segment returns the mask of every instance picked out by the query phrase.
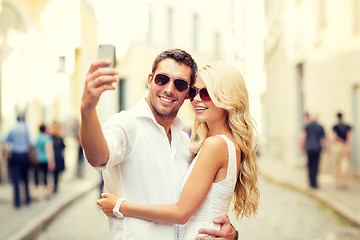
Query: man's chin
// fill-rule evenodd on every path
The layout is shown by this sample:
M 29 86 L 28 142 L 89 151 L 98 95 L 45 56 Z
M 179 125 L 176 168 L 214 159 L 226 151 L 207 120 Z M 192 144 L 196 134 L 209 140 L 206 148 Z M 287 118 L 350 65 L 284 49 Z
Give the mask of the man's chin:
M 176 116 L 178 111 L 179 110 L 174 111 L 173 109 L 161 108 L 153 108 L 157 115 L 161 116 L 162 117 L 168 118 L 172 118 Z

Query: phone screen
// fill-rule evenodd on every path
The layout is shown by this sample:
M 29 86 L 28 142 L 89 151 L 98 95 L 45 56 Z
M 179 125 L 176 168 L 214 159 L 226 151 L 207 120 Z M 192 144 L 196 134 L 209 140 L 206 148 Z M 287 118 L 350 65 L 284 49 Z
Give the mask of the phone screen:
M 100 44 L 98 48 L 98 54 L 97 59 L 107 59 L 111 61 L 111 64 L 107 67 L 114 68 L 116 64 L 116 57 L 115 50 L 115 46 L 110 44 Z

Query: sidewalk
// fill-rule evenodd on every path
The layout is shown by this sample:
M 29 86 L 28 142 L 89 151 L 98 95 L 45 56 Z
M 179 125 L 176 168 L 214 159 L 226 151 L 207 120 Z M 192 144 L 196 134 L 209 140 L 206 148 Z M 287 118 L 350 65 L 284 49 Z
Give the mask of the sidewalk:
M 53 196 L 49 199 L 35 202 L 28 206 L 24 206 L 19 209 L 14 209 L 12 202 L 12 188 L 10 184 L 0 184 L 0 239 L 5 240 L 31 239 L 49 223 L 61 210 L 91 189 L 98 186 L 100 178 L 96 171 L 90 171 L 85 174 L 85 178 L 72 180 L 64 179 L 60 186 L 59 193 Z M 287 165 L 279 161 L 268 158 L 259 158 L 259 167 L 260 175 L 270 180 L 302 192 L 307 194 L 325 204 L 341 216 L 352 224 L 360 228 L 360 181 L 352 182 L 347 190 L 339 190 L 334 187 L 332 177 L 324 175 L 319 176 L 319 182 L 320 188 L 317 190 L 309 190 L 307 182 L 307 170 L 305 166 L 297 167 Z
M 40 231 L 58 214 L 67 206 L 74 201 L 93 188 L 98 186 L 100 179 L 99 173 L 95 171 L 87 171 L 84 178 L 78 179 L 62 179 L 59 186 L 59 192 L 48 199 L 33 202 L 28 206 L 24 205 L 17 209 L 13 208 L 13 192 L 12 187 L 9 183 L 4 184 L 0 184 L 0 239 L 5 240 L 9 240 L 32 239 Z
M 302 192 L 305 193 L 318 200 L 329 207 L 346 220 L 352 224 L 360 228 L 360 181 L 353 180 L 346 190 L 341 190 L 334 187 L 333 176 L 324 174 L 320 175 L 318 179 L 319 183 L 319 189 L 313 190 L 309 189 L 308 184 L 307 170 L 306 166 L 291 166 L 281 162 L 281 161 L 265 157 L 259 158 L 259 174 L 267 179 Z

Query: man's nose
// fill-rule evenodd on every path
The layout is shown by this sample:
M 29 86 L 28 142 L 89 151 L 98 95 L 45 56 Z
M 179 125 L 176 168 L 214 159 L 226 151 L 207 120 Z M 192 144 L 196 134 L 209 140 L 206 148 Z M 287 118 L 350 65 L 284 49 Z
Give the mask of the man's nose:
M 169 94 L 170 94 L 174 93 L 175 89 L 174 81 L 170 80 L 164 87 L 165 92 Z

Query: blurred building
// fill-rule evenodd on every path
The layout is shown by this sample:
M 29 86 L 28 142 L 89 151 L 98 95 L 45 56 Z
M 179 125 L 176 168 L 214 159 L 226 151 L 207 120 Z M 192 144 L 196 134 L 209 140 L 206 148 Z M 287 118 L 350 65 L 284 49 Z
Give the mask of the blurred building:
M 44 123 L 49 126 L 54 119 L 62 123 L 70 122 L 73 118 L 79 119 L 80 98 L 83 85 L 83 73 L 88 66 L 89 61 L 96 56 L 97 34 L 97 21 L 90 1 L 72 0 L 39 0 L 35 1 L 25 0 L 0 0 L 0 124 L 1 132 L 0 139 L 4 138 L 14 124 L 18 113 L 24 113 L 31 133 L 31 137 L 35 138 L 40 124 Z M 0 181 L 6 179 L 6 167 L 0 158 Z
M 346 0 L 342 1 L 330 0 L 280 0 L 274 1 L 266 0 L 264 5 L 268 31 L 265 43 L 265 62 L 267 77 L 267 90 L 262 99 L 263 105 L 263 126 L 267 153 L 291 164 L 302 164 L 299 155 L 298 139 L 299 133 L 303 126 L 303 116 L 305 112 L 316 115 L 320 123 L 325 127 L 327 136 L 332 137 L 331 129 L 336 120 L 336 112 L 343 111 L 346 121 L 352 125 L 355 133 L 353 149 L 352 166 L 356 173 L 360 173 L 360 69 L 358 65 L 360 61 L 360 0 Z M 331 164 L 331 155 L 329 154 L 325 160 L 326 164 Z

